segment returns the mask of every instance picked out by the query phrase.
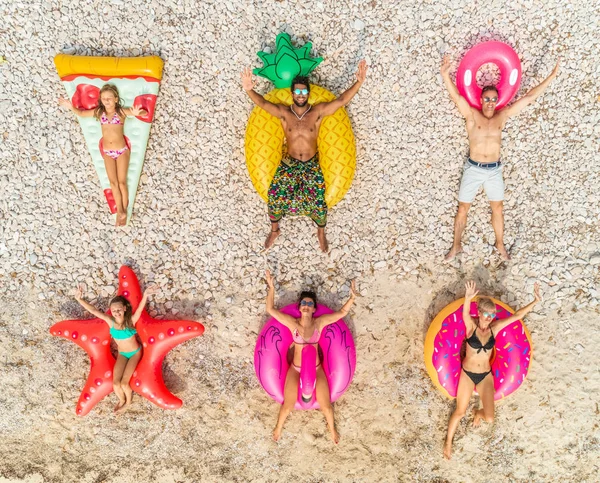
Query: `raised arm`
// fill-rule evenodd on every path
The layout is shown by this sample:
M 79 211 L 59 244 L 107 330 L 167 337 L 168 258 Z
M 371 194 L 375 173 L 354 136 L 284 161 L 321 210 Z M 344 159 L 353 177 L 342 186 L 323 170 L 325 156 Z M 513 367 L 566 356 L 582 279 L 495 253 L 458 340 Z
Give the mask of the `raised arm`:
M 469 332 L 476 327 L 470 314 L 470 306 L 473 299 L 474 299 L 478 292 L 476 289 L 476 285 L 474 281 L 468 281 L 465 285 L 466 290 L 464 303 L 463 306 L 463 320 L 466 327 L 467 333 L 471 333 Z
M 465 119 L 473 119 L 473 109 L 464 97 L 460 95 L 456 86 L 450 77 L 450 58 L 448 55 L 444 55 L 440 70 L 443 81 L 449 93 L 451 98 L 458 108 L 460 113 L 462 114 Z
M 153 285 L 154 286 L 150 286 L 144 291 L 143 296 L 135 312 L 132 316 L 132 322 L 134 326 L 138 322 L 145 307 L 149 295 L 155 295 L 158 291 L 158 287 Z
M 557 76 L 559 69 L 559 62 L 557 62 L 556 66 L 547 78 L 537 86 L 532 89 L 525 95 L 508 107 L 503 110 L 505 116 L 508 117 L 514 116 L 518 114 L 526 107 L 535 101 L 547 88 L 553 79 Z
M 241 74 L 242 86 L 254 103 L 258 106 L 266 111 L 270 114 L 276 117 L 280 117 L 283 105 L 279 104 L 274 104 L 264 99 L 264 97 L 253 90 L 257 82 L 252 80 L 252 71 L 250 67 L 245 68 Z
M 540 294 L 540 285 L 536 282 L 534 285 L 534 300 L 529 304 L 519 309 L 511 316 L 507 318 L 495 321 L 491 324 L 491 328 L 497 333 L 512 323 L 523 319 L 523 317 L 533 310 L 534 306 L 542 300 Z
M 92 305 L 83 299 L 83 289 L 81 285 L 79 285 L 75 293 L 75 298 L 79 303 L 80 305 L 94 316 L 103 320 L 112 328 L 113 323 L 113 319 L 107 314 L 97 309 Z
M 292 315 L 285 314 L 278 310 L 274 306 L 274 295 L 275 297 L 274 279 L 268 269 L 266 272 L 266 279 L 268 287 L 266 303 L 266 309 L 267 313 L 273 317 L 278 321 L 287 327 L 292 331 L 296 326 L 296 320 Z
M 350 288 L 351 293 L 348 301 L 344 304 L 340 310 L 330 314 L 324 314 L 318 318 L 319 330 L 320 331 L 325 327 L 336 322 L 347 315 L 354 303 L 356 296 L 356 289 L 355 282 L 356 281 L 352 280 Z
M 59 106 L 70 110 L 78 116 L 83 117 L 92 117 L 94 113 L 94 109 L 86 110 L 79 109 L 73 106 L 69 100 L 60 97 L 58 101 Z
M 366 61 L 364 59 L 359 62 L 356 74 L 357 81 L 353 85 L 337 98 L 330 102 L 317 104 L 314 108 L 322 117 L 334 114 L 339 108 L 344 107 L 348 104 L 358 91 L 362 85 L 366 77 L 367 67 Z

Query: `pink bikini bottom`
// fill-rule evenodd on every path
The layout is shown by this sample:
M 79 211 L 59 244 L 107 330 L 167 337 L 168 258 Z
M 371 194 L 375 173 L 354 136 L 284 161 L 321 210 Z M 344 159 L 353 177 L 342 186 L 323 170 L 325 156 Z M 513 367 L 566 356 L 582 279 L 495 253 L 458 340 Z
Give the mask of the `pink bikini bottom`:
M 104 153 L 108 156 L 115 160 L 127 150 L 128 150 L 128 146 L 126 146 L 122 148 L 117 150 L 104 150 Z

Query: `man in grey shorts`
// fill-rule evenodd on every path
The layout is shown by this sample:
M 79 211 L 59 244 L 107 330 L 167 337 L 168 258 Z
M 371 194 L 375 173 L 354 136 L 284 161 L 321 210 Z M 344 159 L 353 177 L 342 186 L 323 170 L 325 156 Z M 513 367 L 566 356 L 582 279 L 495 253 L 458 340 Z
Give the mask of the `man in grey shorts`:
M 450 60 L 448 56 L 444 56 L 441 67 L 441 74 L 445 85 L 452 99 L 465 119 L 470 149 L 469 157 L 465 165 L 459 193 L 459 206 L 454 225 L 454 242 L 445 259 L 449 261 L 462 251 L 461 238 L 466 224 L 468 210 L 477 192 L 482 185 L 490 202 L 492 213 L 491 221 L 496 237 L 495 246 L 503 260 L 511 259 L 503 243 L 504 218 L 503 213 L 504 185 L 502 175 L 502 165 L 500 158 L 501 134 L 508 118 L 516 115 L 543 93 L 558 72 L 558 62 L 551 74 L 541 83 L 511 105 L 498 111 L 494 110 L 498 99 L 497 89 L 493 86 L 488 86 L 483 89 L 481 96 L 482 107 L 481 111 L 471 107 L 459 93 L 449 74 Z

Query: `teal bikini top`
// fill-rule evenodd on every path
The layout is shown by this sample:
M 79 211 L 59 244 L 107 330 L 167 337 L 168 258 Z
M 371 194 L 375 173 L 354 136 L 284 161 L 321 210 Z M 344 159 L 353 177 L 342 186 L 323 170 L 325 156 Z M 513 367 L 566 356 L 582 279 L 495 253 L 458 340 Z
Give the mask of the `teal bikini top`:
M 137 330 L 134 328 L 128 328 L 122 329 L 120 330 L 113 327 L 112 326 L 109 330 L 111 336 L 115 339 L 127 339 L 137 334 Z

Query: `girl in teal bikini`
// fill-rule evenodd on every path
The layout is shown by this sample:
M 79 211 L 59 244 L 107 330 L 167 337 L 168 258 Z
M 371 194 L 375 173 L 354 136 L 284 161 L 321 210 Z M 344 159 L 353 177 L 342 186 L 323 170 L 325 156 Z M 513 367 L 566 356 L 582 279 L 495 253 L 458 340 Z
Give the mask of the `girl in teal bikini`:
M 110 315 L 102 312 L 83 299 L 83 289 L 81 285 L 77 289 L 75 298 L 88 312 L 105 321 L 109 326 L 110 335 L 115 341 L 119 352 L 116 361 L 113 371 L 113 390 L 120 400 L 114 408 L 114 412 L 124 412 L 132 402 L 132 390 L 129 384 L 130 379 L 142 355 L 142 347 L 136 336 L 137 332 L 135 326 L 139 319 L 146 304 L 148 296 L 156 294 L 158 289 L 153 286 L 147 288 L 144 293 L 136 312 L 132 314 L 132 306 L 124 296 L 115 296 L 110 303 Z

